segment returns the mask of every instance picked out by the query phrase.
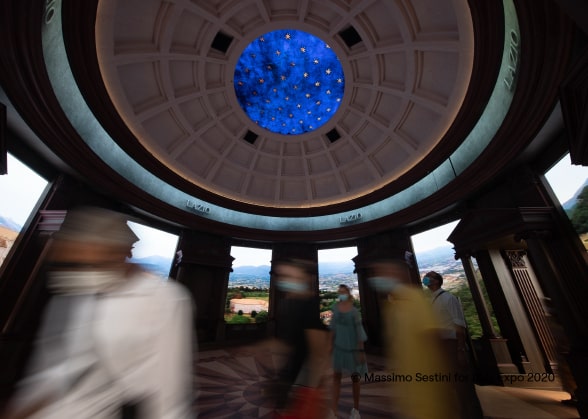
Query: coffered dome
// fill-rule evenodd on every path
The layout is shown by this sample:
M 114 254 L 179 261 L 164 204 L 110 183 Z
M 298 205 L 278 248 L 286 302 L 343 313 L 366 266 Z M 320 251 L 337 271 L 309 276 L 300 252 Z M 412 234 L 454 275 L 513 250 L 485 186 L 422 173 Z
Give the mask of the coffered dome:
M 309 0 L 304 2 L 249 0 L 179 0 L 172 2 L 157 0 L 114 1 L 100 0 L 96 20 L 96 44 L 100 69 L 108 94 L 121 118 L 145 149 L 178 176 L 202 189 L 231 200 L 262 207 L 309 208 L 329 206 L 368 195 L 406 174 L 434 149 L 447 133 L 462 105 L 471 79 L 474 51 L 472 17 L 466 0 L 372 1 Z M 290 135 L 273 132 L 252 120 L 239 104 L 234 85 L 235 66 L 246 47 L 261 36 L 277 29 L 303 31 L 325 41 L 340 60 L 345 82 L 341 105 L 327 122 L 312 131 Z M 285 90 L 280 97 L 289 97 L 294 91 Z
M 521 162 L 529 161 L 562 124 L 557 112 L 558 88 L 570 55 L 572 34 L 566 20 L 522 0 L 475 2 L 463 0 L 308 0 L 301 2 L 281 0 L 90 0 L 79 2 L 54 0 L 35 10 L 37 18 L 27 24 L 37 35 L 10 40 L 24 48 L 10 52 L 5 61 L 25 61 L 30 72 L 14 71 L 7 88 L 12 100 L 25 103 L 23 117 L 38 135 L 22 135 L 44 155 L 52 154 L 56 165 L 139 212 L 183 226 L 245 238 L 327 241 L 352 239 L 371 231 L 409 226 L 453 212 L 471 196 Z

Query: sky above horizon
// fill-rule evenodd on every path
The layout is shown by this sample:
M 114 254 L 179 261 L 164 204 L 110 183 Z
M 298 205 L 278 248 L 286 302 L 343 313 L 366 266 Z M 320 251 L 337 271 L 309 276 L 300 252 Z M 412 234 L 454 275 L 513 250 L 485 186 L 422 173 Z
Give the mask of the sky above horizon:
M 46 186 L 47 182 L 15 158 L 8 154 L 8 174 L 0 176 L 0 197 L 7 197 L 0 200 L 0 214 L 22 226 L 26 223 L 28 217 Z M 568 154 L 545 175 L 560 202 L 564 203 L 571 199 L 588 178 L 588 167 L 572 165 Z M 177 236 L 163 232 L 139 224 L 129 223 L 131 227 L 140 238 L 133 251 L 133 257 L 138 258 L 152 255 L 173 256 L 177 242 Z M 440 247 L 452 247 L 451 243 L 446 240 L 458 221 L 412 236 L 413 246 L 416 253 Z M 271 258 L 271 250 L 244 248 L 233 248 L 231 254 L 235 259 L 233 266 L 253 265 L 252 266 L 268 265 Z M 357 255 L 356 247 L 350 248 L 323 250 L 319 251 L 319 262 L 348 260 Z

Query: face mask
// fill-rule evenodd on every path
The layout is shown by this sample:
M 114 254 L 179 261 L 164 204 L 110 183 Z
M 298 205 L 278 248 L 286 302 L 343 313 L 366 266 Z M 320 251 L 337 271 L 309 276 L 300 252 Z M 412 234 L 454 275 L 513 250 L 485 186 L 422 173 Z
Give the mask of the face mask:
M 338 300 L 341 301 L 347 301 L 349 297 L 347 294 L 341 294 L 339 295 L 338 296 Z
M 375 290 L 380 293 L 390 293 L 400 285 L 398 281 L 394 278 L 382 277 L 372 277 L 367 280 Z
M 124 280 L 124 272 L 120 270 L 115 269 L 113 270 L 91 270 L 77 271 L 73 270 L 57 271 L 50 271 L 48 274 L 49 279 L 48 286 L 52 291 L 61 294 L 87 294 L 103 292 Z
M 429 286 L 431 281 L 429 277 L 424 277 L 422 281 L 422 284 L 427 287 Z
M 307 284 L 295 281 L 287 280 L 282 280 L 277 282 L 277 286 L 281 291 L 297 293 L 301 293 L 306 291 L 308 290 L 308 286 Z

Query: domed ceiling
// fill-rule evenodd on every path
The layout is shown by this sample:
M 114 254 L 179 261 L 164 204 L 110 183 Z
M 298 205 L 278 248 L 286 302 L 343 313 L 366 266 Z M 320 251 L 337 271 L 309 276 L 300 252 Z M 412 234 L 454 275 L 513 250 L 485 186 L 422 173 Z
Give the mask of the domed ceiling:
M 480 9 L 472 10 L 467 0 L 303 0 L 176 0 L 95 0 L 92 7 L 56 0 L 45 7 L 43 35 L 44 62 L 54 94 L 74 129 L 104 163 L 152 198 L 186 214 L 228 226 L 256 230 L 293 232 L 338 230 L 381 219 L 411 208 L 438 193 L 465 173 L 493 139 L 510 107 L 516 81 L 519 41 L 517 16 L 512 0 L 493 3 L 491 20 Z M 92 35 L 77 35 L 87 30 L 88 14 L 92 12 Z
M 146 149 L 177 174 L 202 188 L 230 199 L 260 206 L 301 208 L 330 205 L 368 194 L 403 175 L 434 149 L 447 131 L 460 107 L 469 84 L 473 59 L 473 39 L 472 22 L 466 0 L 371 1 L 310 0 L 305 2 L 253 0 L 240 1 L 186 0 L 167 2 L 156 0 L 115 1 L 101 0 L 97 16 L 97 48 L 100 67 L 109 95 L 125 122 Z M 240 105 L 236 91 L 235 68 L 245 49 L 268 33 L 278 31 L 311 34 L 323 41 L 338 58 L 344 74 L 344 92 L 340 99 L 340 106 L 325 124 L 309 132 L 280 133 L 249 117 Z M 254 59 L 260 86 L 268 83 L 273 71 L 268 60 L 278 57 L 294 67 L 294 58 L 285 58 L 286 51 L 298 38 L 285 36 L 281 39 L 259 43 L 268 50 Z M 295 63 L 297 68 L 307 66 L 311 83 L 321 84 L 321 75 L 311 71 L 326 58 L 326 51 L 311 49 L 312 43 L 305 38 L 306 45 L 298 45 L 312 61 Z M 296 93 L 298 86 L 293 82 L 278 85 L 271 106 L 278 109 Z M 315 103 L 330 97 L 327 89 L 317 88 L 311 91 L 309 100 L 297 103 L 303 111 L 311 110 Z M 292 117 L 283 112 L 277 116 L 287 121 Z

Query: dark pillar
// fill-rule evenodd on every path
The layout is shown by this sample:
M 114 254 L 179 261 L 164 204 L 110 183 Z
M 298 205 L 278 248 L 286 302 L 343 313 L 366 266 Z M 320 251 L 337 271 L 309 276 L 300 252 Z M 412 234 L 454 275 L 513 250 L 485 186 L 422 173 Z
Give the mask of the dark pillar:
M 557 362 L 557 354 L 556 345 L 545 316 L 544 304 L 542 301 L 543 295 L 538 295 L 543 292 L 540 287 L 534 284 L 536 276 L 526 257 L 526 251 L 507 251 L 505 252 L 509 262 L 514 282 L 529 318 L 533 325 L 537 341 L 543 349 L 542 353 L 544 357 L 544 367 L 547 372 L 553 372 L 553 367 Z
M 555 356 L 551 346 L 553 339 L 546 328 L 541 298 L 550 298 L 553 306 L 571 343 L 569 362 L 578 386 L 579 411 L 582 416 L 588 417 L 588 324 L 585 320 L 588 316 L 588 258 L 587 253 L 571 223 L 544 176 L 536 172 L 533 168 L 520 166 L 516 168 L 508 179 L 486 192 L 470 205 L 472 209 L 462 218 L 449 240 L 455 244 L 456 253 L 471 252 L 475 253 L 503 335 L 509 339 L 509 347 L 514 361 L 522 367 L 535 368 L 542 366 L 547 369 Z M 517 359 L 519 352 L 528 351 L 533 357 L 530 364 Z M 524 251 L 524 267 L 518 267 L 512 256 Z
M 575 394 L 578 399 L 578 410 L 582 417 L 588 417 L 588 325 L 586 321 L 588 313 L 588 269 L 585 260 L 586 252 L 578 253 L 573 241 L 567 240 L 562 230 L 550 232 L 548 236 L 541 234 L 530 234 L 526 238 L 529 248 L 529 257 L 537 270 L 541 271 L 541 282 L 547 294 L 552 300 L 555 314 L 569 341 L 569 351 L 566 356 L 577 385 Z
M 360 239 L 358 243 L 358 255 L 353 259 L 358 279 L 358 285 L 361 299 L 362 317 L 364 327 L 368 336 L 367 349 L 381 348 L 383 344 L 382 333 L 382 297 L 371 288 L 368 281 L 371 274 L 369 270 L 370 263 L 383 258 L 403 259 L 409 262 L 411 281 L 416 285 L 420 286 L 420 278 L 414 257 L 414 253 L 410 236 L 407 231 L 393 231 Z
M 542 193 L 546 200 L 553 204 L 543 226 L 520 234 L 529 247 L 528 257 L 538 273 L 538 277 L 547 297 L 551 298 L 555 312 L 570 342 L 570 348 L 567 358 L 577 385 L 578 411 L 582 417 L 588 417 L 588 321 L 588 303 L 588 253 L 564 210 L 559 203 L 547 181 L 543 176 L 539 176 L 537 187 Z
M 471 256 L 465 254 L 461 258 L 469 287 L 483 332 L 482 337 L 476 341 L 476 345 L 474 345 L 475 353 L 476 381 L 481 384 L 501 384 L 500 373 L 518 373 L 518 369 L 512 362 L 506 344 L 506 340 L 498 337 L 492 323 L 490 313 L 482 293 L 474 267 Z
M 232 263 L 233 259 L 230 255 L 230 240 L 227 238 L 199 232 L 184 230 L 180 236 L 178 250 L 183 254 L 177 267 L 176 280 L 188 288 L 192 295 L 196 306 L 195 321 L 197 338 L 199 342 L 224 341 L 225 324 L 224 319 L 225 303 L 227 292 L 229 275 L 232 269 Z
M 524 372 L 523 361 L 521 356 L 524 352 L 524 347 L 522 343 L 506 297 L 495 267 L 491 257 L 487 250 L 477 250 L 476 257 L 481 275 L 484 281 L 500 330 L 500 336 L 489 341 L 500 373 L 517 374 L 515 373 Z
M 490 314 L 480 288 L 472 261 L 470 255 L 460 257 L 465 272 L 469 287 L 478 316 L 483 331 L 483 335 L 492 338 L 496 338 L 496 333 L 492 324 Z

